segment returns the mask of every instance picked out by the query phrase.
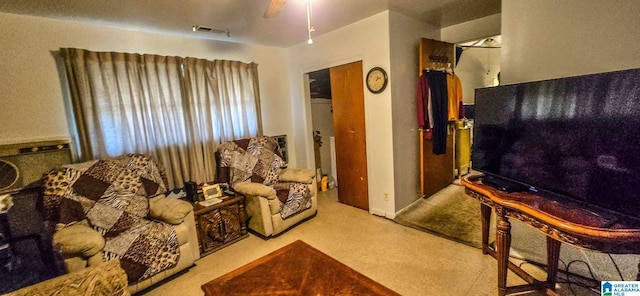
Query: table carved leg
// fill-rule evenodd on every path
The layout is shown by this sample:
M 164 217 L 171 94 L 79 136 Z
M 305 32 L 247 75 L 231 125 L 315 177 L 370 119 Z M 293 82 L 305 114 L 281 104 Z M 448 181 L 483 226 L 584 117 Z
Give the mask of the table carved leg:
M 481 203 L 481 215 L 482 237 L 482 252 L 484 255 L 489 254 L 489 232 L 492 209 L 491 207 L 485 204 Z
M 547 236 L 547 279 L 546 281 L 549 289 L 555 291 L 555 288 L 557 272 L 559 259 L 559 255 L 561 246 L 561 242 Z
M 499 296 L 503 296 L 507 294 L 507 275 L 509 264 L 509 253 L 511 241 L 511 233 L 510 235 L 511 225 L 502 208 L 496 208 L 497 217 L 496 246 L 496 255 L 498 263 L 498 288 Z

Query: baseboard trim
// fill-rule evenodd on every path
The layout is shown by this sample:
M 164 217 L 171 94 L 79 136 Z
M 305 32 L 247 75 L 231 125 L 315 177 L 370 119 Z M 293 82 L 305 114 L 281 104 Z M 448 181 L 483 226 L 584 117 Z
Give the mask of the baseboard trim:
M 379 209 L 371 209 L 369 210 L 370 214 L 371 214 L 389 219 L 394 219 L 395 217 L 395 213 L 389 213 Z

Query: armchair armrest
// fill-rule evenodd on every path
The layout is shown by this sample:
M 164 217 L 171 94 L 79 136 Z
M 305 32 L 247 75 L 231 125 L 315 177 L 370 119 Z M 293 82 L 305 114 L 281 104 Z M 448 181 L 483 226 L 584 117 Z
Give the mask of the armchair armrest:
M 193 206 L 189 203 L 185 201 L 174 198 L 167 198 L 163 195 L 160 195 L 149 200 L 149 217 L 160 220 L 167 223 L 175 225 L 181 224 L 189 213 L 193 210 Z
M 289 182 L 294 182 L 308 184 L 312 184 L 315 176 L 315 171 L 308 169 L 295 169 L 289 168 L 282 171 L 279 177 L 280 181 Z
M 79 271 L 66 274 L 14 291 L 5 295 L 10 296 L 48 295 L 130 295 L 127 289 L 127 275 L 120 265 L 120 259 L 116 258 L 94 267 L 90 267 Z
M 82 223 L 77 223 L 61 229 L 54 233 L 53 238 L 53 245 L 65 258 L 78 257 L 88 258 L 103 250 L 105 244 L 105 240 L 101 234 L 86 224 Z
M 240 182 L 233 185 L 233 189 L 239 193 L 243 195 L 261 196 L 266 198 L 270 200 L 276 198 L 276 192 L 273 188 L 260 183 L 244 182 Z

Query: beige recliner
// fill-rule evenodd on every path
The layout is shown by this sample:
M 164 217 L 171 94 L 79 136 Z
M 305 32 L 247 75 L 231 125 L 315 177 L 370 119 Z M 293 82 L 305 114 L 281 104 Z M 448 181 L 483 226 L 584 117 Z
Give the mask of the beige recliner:
M 128 282 L 128 291 L 133 294 L 146 288 L 190 266 L 200 257 L 193 208 L 190 203 L 173 198 L 167 198 L 164 194 L 167 190 L 166 178 L 162 169 L 147 156 L 131 154 L 114 158 L 69 165 L 50 171 L 44 180 L 44 203 L 46 219 L 56 223 L 56 230 L 53 235 L 54 248 L 64 260 L 64 264 L 68 272 L 75 272 L 90 266 L 96 266 L 105 261 L 117 258 L 127 274 Z
M 317 190 L 314 170 L 305 169 L 288 169 L 281 157 L 280 151 L 276 141 L 269 137 L 253 137 L 224 143 L 219 147 L 216 156 L 218 163 L 217 182 L 228 183 L 236 192 L 245 196 L 245 206 L 249 220 L 247 224 L 249 229 L 265 238 L 279 234 L 297 224 L 316 215 L 317 211 Z

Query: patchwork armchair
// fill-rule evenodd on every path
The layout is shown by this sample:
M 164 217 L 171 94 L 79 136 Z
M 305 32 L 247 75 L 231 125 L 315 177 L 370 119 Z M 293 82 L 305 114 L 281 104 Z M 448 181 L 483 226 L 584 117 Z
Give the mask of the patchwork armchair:
M 227 183 L 237 192 L 245 196 L 245 206 L 249 219 L 248 228 L 266 238 L 279 234 L 299 223 L 315 216 L 317 212 L 317 190 L 314 170 L 305 169 L 289 169 L 283 160 L 277 142 L 272 138 L 263 136 L 226 142 L 219 147 L 216 153 L 216 158 L 218 163 L 217 182 Z
M 44 194 L 43 199 L 45 218 L 56 225 L 53 237 L 54 248 L 63 259 L 67 272 L 73 272 L 117 258 L 128 279 L 128 291 L 132 294 L 146 288 L 171 275 L 192 265 L 200 257 L 192 205 L 187 202 L 163 196 L 168 189 L 166 178 L 161 167 L 148 157 L 142 155 L 130 154 L 112 158 L 69 165 L 50 171 L 45 177 L 43 184 Z

